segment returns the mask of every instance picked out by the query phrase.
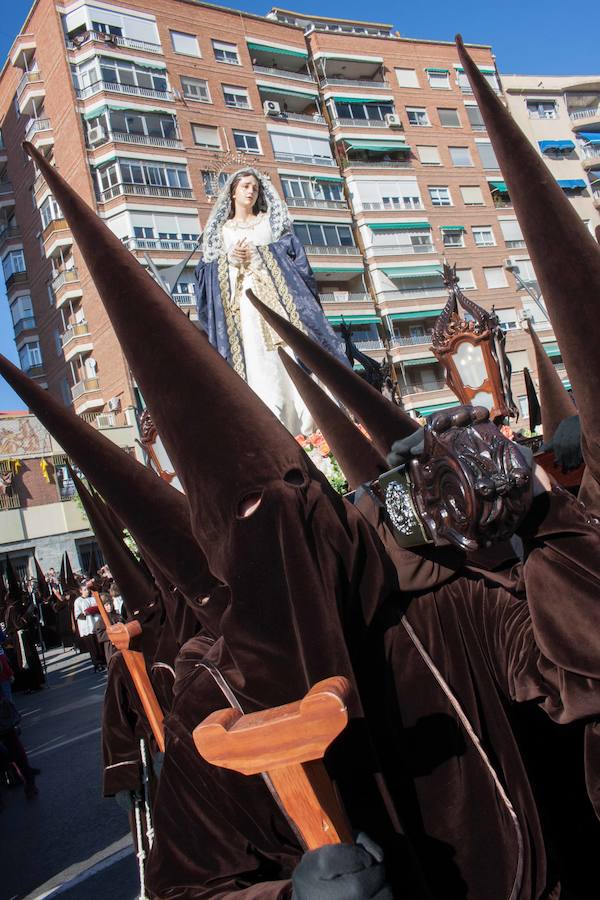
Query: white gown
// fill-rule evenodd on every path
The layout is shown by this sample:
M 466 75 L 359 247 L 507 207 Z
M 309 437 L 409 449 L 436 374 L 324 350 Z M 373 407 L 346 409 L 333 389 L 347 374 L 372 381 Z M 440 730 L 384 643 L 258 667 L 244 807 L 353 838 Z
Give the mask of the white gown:
M 238 282 L 239 268 L 230 262 L 229 268 L 230 290 L 233 299 L 238 292 L 240 311 L 240 322 L 247 383 L 288 430 L 293 435 L 310 435 L 315 429 L 314 421 L 279 359 L 277 349 L 269 349 L 265 343 L 262 317 L 246 296 L 245 290 L 251 287 L 260 299 L 261 292 L 250 269 L 246 269 L 240 289 Z M 256 246 L 272 243 L 272 234 L 268 216 L 261 214 L 249 226 L 240 226 L 229 219 L 223 227 L 223 240 L 228 255 L 237 242 L 244 238 Z M 260 258 L 255 257 L 252 266 L 262 265 Z

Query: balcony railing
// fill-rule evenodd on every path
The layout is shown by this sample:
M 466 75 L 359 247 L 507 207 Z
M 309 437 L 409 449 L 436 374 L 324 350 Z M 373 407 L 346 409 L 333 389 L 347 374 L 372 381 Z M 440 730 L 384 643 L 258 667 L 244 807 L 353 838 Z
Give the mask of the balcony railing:
M 447 296 L 447 290 L 441 285 L 438 287 L 434 286 L 430 287 L 422 287 L 402 288 L 395 291 L 384 292 L 380 297 L 380 301 L 391 301 L 409 298 L 424 298 L 442 296 Z
M 84 88 L 75 89 L 78 99 L 83 100 L 102 92 L 118 93 L 166 101 L 170 101 L 174 99 L 171 91 L 166 91 L 147 88 L 138 86 L 100 80 Z
M 25 89 L 29 84 L 43 82 L 43 76 L 39 70 L 32 70 L 24 73 L 17 87 L 17 98 L 20 98 Z
M 416 245 L 373 245 L 368 249 L 372 250 L 374 255 L 389 255 L 393 256 L 398 255 L 413 255 L 435 253 L 436 250 L 433 244 L 420 244 Z
M 86 336 L 90 334 L 88 322 L 84 321 L 68 326 L 61 336 L 61 341 L 63 348 L 76 337 Z
M 13 193 L 13 184 L 9 181 L 2 181 L 0 184 L 0 195 L 4 195 L 6 194 Z
M 345 200 L 327 200 L 311 198 L 293 198 L 286 198 L 286 202 L 289 207 L 302 208 L 331 209 L 342 209 L 347 210 L 348 206 Z
M 137 238 L 133 237 L 126 240 L 127 249 L 140 251 L 147 250 L 180 251 L 193 251 L 197 246 L 197 241 L 156 239 L 142 238 Z
M 45 242 L 47 240 L 56 232 L 68 230 L 68 225 L 65 219 L 61 217 L 50 220 L 47 225 L 43 229 L 43 238 Z
M 69 50 L 75 50 L 87 43 L 94 41 L 107 44 L 108 46 L 112 45 L 129 48 L 151 53 L 162 54 L 162 49 L 161 45 L 135 39 L 128 38 L 121 36 L 111 35 L 100 33 L 93 31 L 88 31 L 72 39 L 68 38 L 66 43 Z
M 592 191 L 594 199 L 595 200 L 597 201 L 600 200 L 600 189 L 593 189 Z
M 589 118 L 600 117 L 600 105 L 579 109 L 569 110 L 569 117 L 575 121 Z
M 332 158 L 284 152 L 279 151 L 275 151 L 275 156 L 276 160 L 286 162 L 292 162 L 333 167 L 331 166 L 336 166 L 336 161 Z
M 346 86 L 362 88 L 363 87 L 381 89 L 389 89 L 389 82 L 367 79 L 349 79 L 341 77 L 331 76 L 325 76 L 320 82 L 320 87 L 330 86 L 334 87 L 341 86 Z
M 413 346 L 418 345 L 422 345 L 431 343 L 431 334 L 425 334 L 425 335 L 402 337 L 404 336 L 394 336 L 390 341 L 390 349 L 397 347 Z
M 359 338 L 354 341 L 355 345 L 360 349 L 366 350 L 385 349 L 384 342 L 380 339 L 362 340 Z
M 513 208 L 513 204 L 511 198 L 504 199 L 495 197 L 493 194 L 493 204 L 496 209 Z M 471 204 L 474 205 L 481 205 L 479 204 Z
M 582 158 L 587 159 L 591 159 L 600 157 L 600 145 L 596 144 L 582 146 L 580 150 Z
M 270 75 L 295 80 L 316 83 L 314 78 L 310 73 L 294 72 L 282 69 L 262 66 L 254 64 L 252 69 L 257 73 Z
M 52 291 L 55 293 L 66 284 L 70 284 L 79 282 L 79 274 L 77 269 L 73 268 L 61 272 L 52 280 Z
M 39 132 L 50 130 L 51 126 L 49 118 L 45 117 L 43 118 L 30 119 L 27 126 L 25 136 L 28 141 L 33 135 Z
M 4 494 L 0 494 L 0 511 L 13 509 L 17 509 L 21 507 L 21 502 L 19 496 L 15 493 L 8 494 L 8 492 Z
M 28 279 L 28 275 L 26 271 L 18 271 L 16 272 L 12 272 L 9 276 L 5 278 L 5 282 L 7 290 L 18 284 L 26 283 Z
M 374 119 L 358 119 L 342 117 L 333 117 L 332 121 L 333 127 L 346 127 L 369 128 L 379 128 L 388 129 L 389 127 L 384 120 Z
M 31 330 L 36 328 L 36 322 L 34 316 L 29 316 L 21 319 L 14 323 L 14 334 L 15 338 L 19 336 L 22 332 L 27 330 Z
M 119 196 L 126 195 L 130 195 L 156 197 L 163 197 L 177 199 L 194 199 L 192 190 L 189 188 L 175 188 L 149 185 L 131 184 L 117 184 L 106 190 L 98 193 L 98 201 L 104 203 Z
M 20 239 L 21 235 L 20 228 L 12 226 L 10 227 L 5 227 L 0 233 L 0 249 L 6 242 L 17 239 Z
M 118 132 L 111 132 L 105 134 L 103 143 L 114 142 L 128 143 L 132 144 L 159 147 L 170 149 L 183 149 L 183 144 L 179 138 L 166 138 L 159 136 Z M 95 144 L 93 149 L 97 149 L 102 144 Z
M 173 301 L 179 306 L 196 306 L 196 299 L 194 294 L 184 293 L 177 293 L 172 295 Z
M 85 378 L 75 384 L 71 387 L 71 392 L 73 400 L 75 400 L 82 395 L 82 394 L 99 390 L 100 387 L 98 378 Z
M 365 292 L 341 292 L 319 294 L 320 301 L 323 303 L 355 303 L 366 304 L 371 302 L 370 296 Z
M 313 124 L 326 125 L 325 120 L 323 116 L 319 114 L 305 114 L 289 112 L 282 112 L 277 115 L 269 115 L 269 118 L 279 121 L 294 121 L 305 122 Z
M 518 249 L 526 247 L 526 242 L 522 238 L 518 240 L 505 240 L 505 244 L 507 248 L 512 249 Z
M 392 212 L 399 211 L 423 210 L 424 208 L 423 204 L 419 202 L 409 203 L 404 203 L 400 205 L 395 205 L 385 204 L 381 201 L 373 201 L 365 202 L 359 200 L 355 207 L 359 210 L 370 211 L 380 210 Z
M 442 381 L 433 381 L 426 384 L 412 384 L 400 385 L 400 393 L 402 397 L 418 393 L 426 393 L 444 390 L 448 390 L 446 383 Z M 433 363 L 436 361 L 432 358 L 431 362 Z
M 344 246 L 338 245 L 332 246 L 310 245 L 306 245 L 305 250 L 308 255 L 343 255 L 360 256 L 360 249 L 354 246 Z
M 356 160 L 346 159 L 342 162 L 345 168 L 408 168 L 412 167 L 412 163 L 410 159 L 394 160 L 383 161 L 377 160 Z

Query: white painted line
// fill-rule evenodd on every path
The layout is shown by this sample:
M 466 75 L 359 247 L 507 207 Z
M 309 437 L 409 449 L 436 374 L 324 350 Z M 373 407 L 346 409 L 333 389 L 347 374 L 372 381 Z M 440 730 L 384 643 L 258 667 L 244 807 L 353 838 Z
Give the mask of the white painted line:
M 59 873 L 27 895 L 23 900 L 42 900 L 62 894 L 134 853 L 131 835 L 130 833 L 92 856 L 83 863 L 84 869 L 80 869 L 81 863 L 71 866 Z

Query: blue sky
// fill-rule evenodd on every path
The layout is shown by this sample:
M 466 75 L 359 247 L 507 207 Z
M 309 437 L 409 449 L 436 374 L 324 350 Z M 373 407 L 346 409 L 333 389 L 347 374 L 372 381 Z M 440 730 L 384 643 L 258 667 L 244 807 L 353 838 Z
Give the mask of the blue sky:
M 455 0 L 454 4 L 443 0 L 430 0 L 425 5 L 411 4 L 402 9 L 396 2 L 383 1 L 372 6 L 372 20 L 391 23 L 405 37 L 451 40 L 456 32 L 461 32 L 465 41 L 491 44 L 496 55 L 500 72 L 531 74 L 597 74 L 600 68 L 596 28 L 590 26 L 581 10 L 567 30 L 568 9 L 561 0 L 506 0 L 502 3 L 487 3 L 483 0 Z M 336 17 L 364 19 L 366 5 L 360 0 L 310 0 L 302 4 L 287 0 L 281 0 L 281 6 Z M 0 57 L 3 61 L 31 6 L 32 0 L 3 0 L 0 22 Z M 16 361 L 11 322 L 4 293 L 0 287 L 0 351 Z M 22 404 L 0 378 L 0 410 L 21 408 Z M 252 0 L 242 3 L 231 3 L 221 0 L 221 5 L 263 14 L 269 10 L 269 4 Z

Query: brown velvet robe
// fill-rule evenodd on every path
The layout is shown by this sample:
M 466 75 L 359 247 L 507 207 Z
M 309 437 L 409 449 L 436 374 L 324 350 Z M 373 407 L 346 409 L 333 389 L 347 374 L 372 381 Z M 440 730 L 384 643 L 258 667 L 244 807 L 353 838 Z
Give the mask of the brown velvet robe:
M 542 824 L 510 720 L 512 705 L 527 702 L 561 725 L 600 716 L 600 577 L 594 564 L 600 550 L 600 533 L 573 499 L 558 489 L 537 499 L 522 532 L 527 555 L 522 571 L 527 600 L 521 591 L 510 592 L 474 574 L 456 577 L 411 599 L 391 590 L 373 564 L 369 574 L 374 604 L 362 621 L 344 606 L 341 612 L 365 709 L 386 779 L 434 898 L 483 900 L 531 899 L 558 896 L 558 859 L 547 860 Z M 207 766 L 195 753 L 190 730 L 210 712 L 228 704 L 210 677 L 198 664 L 206 647 L 189 643 L 180 657 L 173 709 L 167 720 L 167 752 L 155 808 L 156 842 L 149 861 L 148 886 L 154 898 L 272 898 L 289 895 L 289 877 L 300 850 L 260 779 L 251 779 Z M 403 868 L 389 852 L 385 858 L 397 896 L 407 895 Z M 228 679 L 230 662 L 220 641 L 207 654 Z M 353 825 L 370 830 L 356 806 L 356 781 L 353 797 L 342 789 L 345 801 L 351 800 Z M 338 758 L 330 767 L 335 778 L 345 763 Z

